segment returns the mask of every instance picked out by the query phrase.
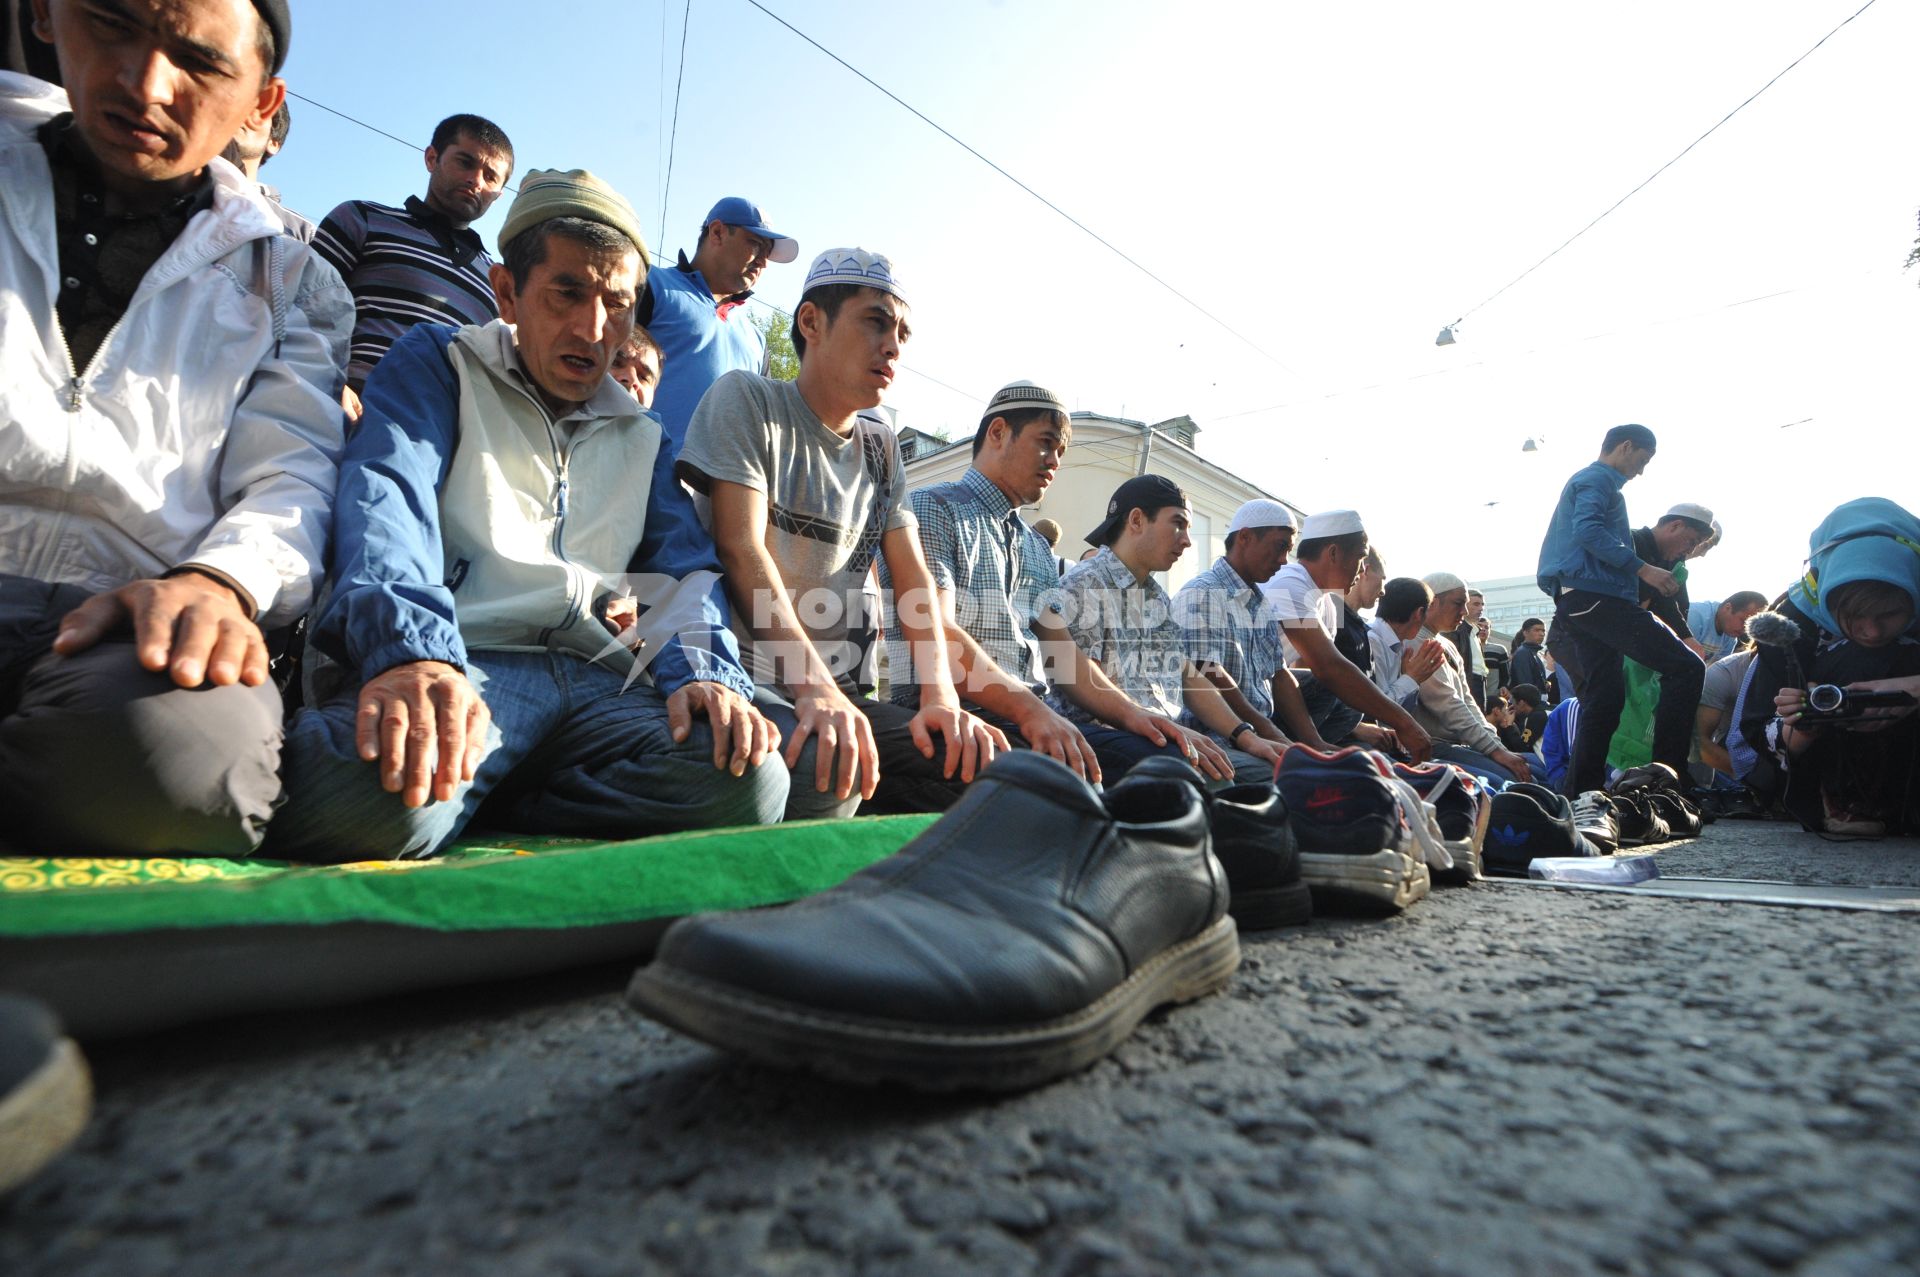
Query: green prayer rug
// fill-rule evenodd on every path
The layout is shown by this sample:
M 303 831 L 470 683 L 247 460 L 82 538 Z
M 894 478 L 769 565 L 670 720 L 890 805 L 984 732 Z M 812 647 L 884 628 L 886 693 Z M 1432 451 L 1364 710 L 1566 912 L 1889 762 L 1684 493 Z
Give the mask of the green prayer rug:
M 670 921 L 688 914 L 776 905 L 817 893 L 900 848 L 937 818 L 922 814 L 692 832 L 621 842 L 544 837 L 469 838 L 434 860 L 362 862 L 328 866 L 202 858 L 0 858 L 0 985 L 43 997 L 83 1037 L 141 1032 L 218 1015 L 338 1003 L 449 984 L 531 975 L 618 958 L 645 959 Z

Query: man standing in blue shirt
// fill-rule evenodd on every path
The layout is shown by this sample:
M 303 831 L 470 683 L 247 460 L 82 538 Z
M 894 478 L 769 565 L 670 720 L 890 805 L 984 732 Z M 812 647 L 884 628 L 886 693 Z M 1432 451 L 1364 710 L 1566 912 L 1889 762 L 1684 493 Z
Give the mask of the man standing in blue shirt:
M 766 374 L 769 360 L 760 332 L 751 322 L 744 304 L 768 263 L 790 263 L 798 257 L 798 242 L 768 228 L 758 207 L 738 196 L 720 199 L 706 217 L 691 261 L 682 252 L 675 267 L 649 273 L 636 321 L 652 335 L 662 354 L 663 371 L 654 406 L 673 451 L 679 452 L 696 407 L 707 390 L 725 373 L 737 370 Z
M 1654 723 L 1653 757 L 1683 775 L 1687 765 L 1693 715 L 1701 692 L 1704 666 L 1673 632 L 1638 604 L 1640 582 L 1668 598 L 1681 588 L 1671 572 L 1645 562 L 1636 554 L 1622 487 L 1645 470 L 1658 446 L 1652 430 L 1638 424 L 1613 427 L 1605 436 L 1600 458 L 1575 474 L 1564 486 L 1541 548 L 1538 569 L 1539 588 L 1556 600 L 1556 622 L 1565 629 L 1582 669 L 1579 691 L 1582 709 L 1564 792 L 1576 794 L 1604 786 L 1607 751 L 1626 701 L 1623 659 L 1628 656 L 1662 675 Z

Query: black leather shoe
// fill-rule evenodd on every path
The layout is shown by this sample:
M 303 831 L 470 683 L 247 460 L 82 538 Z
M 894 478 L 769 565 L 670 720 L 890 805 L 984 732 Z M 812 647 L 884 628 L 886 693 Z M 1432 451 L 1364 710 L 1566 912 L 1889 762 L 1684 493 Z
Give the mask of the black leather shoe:
M 1150 782 L 1179 781 L 1198 792 L 1207 807 L 1214 853 L 1224 869 L 1230 892 L 1229 909 L 1239 930 L 1245 932 L 1302 924 L 1312 917 L 1312 897 L 1302 877 L 1299 854 L 1284 800 L 1272 783 L 1235 785 L 1210 792 L 1200 772 L 1178 758 L 1157 754 L 1136 765 L 1112 789 Z
M 900 851 L 824 893 L 776 910 L 696 916 L 672 925 L 652 963 L 635 974 L 627 996 L 645 1014 L 704 1041 L 780 1067 L 802 1067 L 848 1081 L 896 1083 L 927 1090 L 1027 1088 L 1082 1068 L 1110 1052 L 1155 1006 L 1197 998 L 1223 988 L 1240 958 L 1223 872 L 1210 850 L 1205 808 L 1188 786 L 1161 782 L 1101 797 L 1063 765 L 1027 750 L 997 757 L 941 819 Z

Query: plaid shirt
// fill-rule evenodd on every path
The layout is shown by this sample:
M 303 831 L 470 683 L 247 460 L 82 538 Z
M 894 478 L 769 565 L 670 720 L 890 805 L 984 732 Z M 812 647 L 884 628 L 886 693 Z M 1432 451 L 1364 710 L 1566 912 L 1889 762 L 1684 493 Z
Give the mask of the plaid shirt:
M 955 620 L 1002 671 L 1044 695 L 1047 683 L 1039 643 L 1031 627 L 1044 595 L 1059 587 L 1058 570 L 1049 544 L 1027 525 L 997 486 L 971 466 L 959 480 L 914 490 L 905 499 L 919 521 L 919 538 L 936 588 L 955 592 Z M 893 702 L 910 706 L 918 705 L 919 690 L 909 645 L 898 623 L 891 579 L 883 559 L 880 568 Z
M 1184 700 L 1183 671 L 1187 653 L 1171 597 L 1151 576 L 1140 582 L 1109 547 L 1103 547 L 1095 557 L 1075 564 L 1061 580 L 1066 626 L 1075 642 L 1133 702 L 1152 713 L 1175 717 L 1181 713 Z M 1052 704 L 1061 713 L 1077 723 L 1096 721 L 1087 712 L 1057 696 Z
M 1217 663 L 1231 677 L 1254 710 L 1271 720 L 1274 711 L 1270 681 L 1285 661 L 1277 610 L 1263 592 L 1248 582 L 1222 556 L 1210 568 L 1186 582 L 1174 603 L 1185 653 L 1192 661 Z M 1225 741 L 1188 712 L 1180 721 Z

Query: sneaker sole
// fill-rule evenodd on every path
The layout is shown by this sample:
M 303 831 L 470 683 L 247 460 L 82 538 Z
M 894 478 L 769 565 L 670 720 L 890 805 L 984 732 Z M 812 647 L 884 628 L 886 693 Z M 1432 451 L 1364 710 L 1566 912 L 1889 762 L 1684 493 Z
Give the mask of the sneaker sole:
M 29 1180 L 70 1145 L 85 1127 L 91 1110 L 91 1080 L 84 1058 L 72 1040 L 61 1040 L 49 1060 L 22 1082 L 0 1107 L 0 1194 L 5 1194 Z
M 1343 905 L 1375 910 L 1398 911 L 1430 893 L 1431 875 L 1424 862 L 1402 852 L 1386 850 L 1364 855 L 1301 852 L 1302 877 L 1309 885 L 1316 903 L 1325 906 Z
M 843 1015 L 767 998 L 654 963 L 637 971 L 627 991 L 628 1001 L 646 1015 L 699 1040 L 776 1068 L 808 1070 L 832 1079 L 863 1084 L 891 1083 L 922 1091 L 1023 1090 L 1084 1069 L 1111 1052 L 1158 1006 L 1195 1000 L 1224 988 L 1240 961 L 1237 927 L 1229 914 L 1200 934 L 1155 956 L 1118 987 L 1081 1011 L 1041 1023 L 967 1028 Z
M 1239 930 L 1246 932 L 1269 930 L 1308 922 L 1312 915 L 1312 896 L 1310 888 L 1304 880 L 1283 886 L 1232 893 L 1229 910 Z
M 1474 845 L 1471 839 L 1443 840 L 1443 844 L 1453 858 L 1453 868 L 1446 870 L 1431 870 L 1431 877 L 1436 884 L 1455 885 L 1469 885 L 1474 882 L 1484 880 L 1485 874 L 1481 853 Z

